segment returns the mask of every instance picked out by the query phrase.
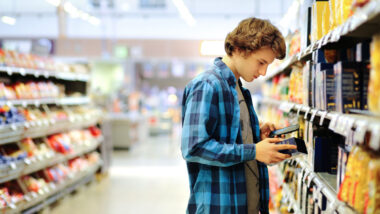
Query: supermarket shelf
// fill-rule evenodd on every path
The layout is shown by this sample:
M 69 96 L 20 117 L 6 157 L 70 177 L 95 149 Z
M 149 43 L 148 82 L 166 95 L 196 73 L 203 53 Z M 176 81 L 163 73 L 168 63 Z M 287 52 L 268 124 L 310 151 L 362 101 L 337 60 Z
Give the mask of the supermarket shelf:
M 0 145 L 19 141 L 25 138 L 32 138 L 43 137 L 49 135 L 74 129 L 86 128 L 93 125 L 97 124 L 101 117 L 100 113 L 95 114 L 88 114 L 81 116 L 72 117 L 67 120 L 58 120 L 60 121 L 52 120 L 42 120 L 20 123 L 0 126 Z
M 62 183 L 58 184 L 51 183 L 45 188 L 37 193 L 31 192 L 25 195 L 23 201 L 17 204 L 8 204 L 7 208 L 1 209 L 0 208 L 0 212 L 9 213 L 11 214 L 16 213 L 35 213 L 40 210 L 44 207 L 52 203 L 60 198 L 66 194 L 72 191 L 83 184 L 91 178 L 92 178 L 103 162 L 99 161 L 99 162 L 90 167 L 85 170 L 74 175 L 69 175 L 66 181 Z
M 288 185 L 288 184 L 284 182 L 284 177 L 282 173 L 281 174 L 280 169 L 277 168 L 276 171 L 276 176 L 280 185 L 284 188 L 282 189 L 283 193 L 289 202 L 288 211 L 288 212 L 292 211 L 289 209 L 293 209 L 294 213 L 297 214 L 301 214 L 301 211 L 297 205 L 295 198 L 294 199 L 295 195 Z
M 289 201 L 289 208 L 294 209 L 293 210 L 295 214 L 300 214 L 302 213 L 298 206 L 297 205 L 296 201 L 294 197 L 295 195 L 288 185 L 285 183 L 283 183 L 283 191 L 287 197 Z M 290 211 L 289 209 L 287 210 Z
M 21 106 L 25 107 L 30 106 L 38 106 L 46 104 L 63 105 L 82 105 L 89 104 L 90 102 L 90 98 L 88 97 L 66 97 L 64 98 L 50 98 L 34 99 L 30 99 L 10 100 L 1 100 L 0 102 L 0 106 L 6 105 L 11 106 Z
M 325 120 L 329 120 L 329 129 L 339 134 L 344 136 L 348 136 L 351 130 L 355 129 L 355 141 L 359 143 L 363 143 L 366 132 L 370 132 L 372 136 L 369 145 L 370 148 L 376 151 L 380 149 L 380 121 L 378 117 L 364 115 L 352 114 L 344 114 L 336 112 L 330 112 L 317 109 L 313 108 L 307 106 L 286 101 L 280 101 L 269 98 L 263 98 L 260 102 L 264 104 L 277 106 L 281 111 L 288 112 L 293 111 L 297 111 L 297 114 L 302 114 L 306 119 L 309 115 L 312 118 L 319 117 L 320 119 L 319 124 L 322 125 Z
M 331 211 L 337 210 L 340 213 L 350 214 L 351 213 L 357 213 L 345 203 L 341 201 L 337 198 L 337 193 L 325 179 L 318 174 L 312 171 L 310 166 L 306 161 L 301 158 L 295 158 L 294 160 L 298 162 L 301 167 L 305 172 L 305 176 L 306 174 L 310 180 L 318 187 L 316 188 L 321 190 L 319 191 L 324 194 L 327 199 L 329 203 L 328 204 L 328 209 Z
M 0 66 L 0 72 L 2 73 L 6 73 L 9 75 L 15 74 L 19 74 L 23 76 L 30 75 L 37 77 L 43 77 L 48 78 L 52 77 L 58 79 L 72 81 L 77 81 L 88 82 L 90 78 L 89 74 L 84 74 L 64 72 L 56 72 L 44 70 L 33 69 L 14 67 L 4 66 Z
M 268 80 L 273 78 L 275 76 L 279 74 L 284 72 L 285 71 L 290 68 L 290 66 L 297 62 L 298 60 L 298 56 L 296 55 L 294 55 L 288 58 L 282 63 L 277 68 L 270 71 L 268 73 L 264 78 L 264 80 Z
M 268 72 L 264 80 L 268 80 L 281 73 L 285 72 L 292 65 L 298 61 L 306 58 L 311 55 L 313 51 L 325 47 L 330 43 L 337 43 L 341 41 L 341 38 L 359 38 L 361 37 L 370 38 L 376 33 L 380 32 L 380 1 L 371 1 L 362 8 L 357 9 L 357 10 L 346 22 L 339 26 L 334 29 L 324 36 L 319 40 L 313 43 L 306 48 L 302 50 L 297 54 L 287 59 L 277 68 L 272 71 Z
M 6 172 L 1 173 L 0 180 L 0 184 L 17 178 L 46 168 L 69 160 L 83 155 L 93 151 L 102 143 L 104 137 L 101 137 L 95 140 L 97 141 L 88 146 L 74 148 L 75 152 L 74 153 L 65 155 L 54 153 L 43 156 L 28 158 L 20 163 L 16 166 L 8 167 L 2 170 Z
M 80 187 L 86 184 L 91 182 L 94 178 L 94 174 L 92 173 L 82 179 L 69 186 L 68 186 L 64 189 L 56 194 L 48 198 L 41 203 L 33 207 L 28 209 L 23 212 L 25 214 L 31 213 L 35 213 L 50 205 L 67 195 L 68 195 Z
M 34 213 L 42 209 L 42 208 L 60 198 L 54 196 L 60 193 L 63 194 L 75 186 L 79 187 L 79 185 L 75 185 L 85 179 L 89 176 L 93 176 L 100 167 L 101 163 L 95 164 L 87 169 L 75 175 L 70 178 L 65 182 L 61 184 L 55 185 L 54 184 L 50 186 L 40 194 L 40 192 L 37 196 L 33 196 L 36 194 L 29 194 L 31 195 L 27 198 L 31 199 L 25 203 L 20 205 L 16 207 L 16 211 L 19 212 L 24 211 L 21 213 Z

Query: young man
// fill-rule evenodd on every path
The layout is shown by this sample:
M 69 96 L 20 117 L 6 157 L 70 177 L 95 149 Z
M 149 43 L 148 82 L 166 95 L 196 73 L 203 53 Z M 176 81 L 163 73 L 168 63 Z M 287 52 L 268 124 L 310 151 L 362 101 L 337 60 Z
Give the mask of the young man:
M 290 157 L 278 151 L 285 149 L 295 149 L 295 146 L 285 145 L 276 145 L 282 140 L 277 138 L 268 138 L 269 132 L 275 129 L 273 124 L 266 124 L 260 125 L 252 105 L 251 97 L 249 91 L 241 86 L 240 77 L 249 82 L 265 74 L 268 66 L 275 58 L 282 59 L 285 55 L 285 43 L 280 31 L 268 21 L 255 18 L 249 18 L 240 22 L 238 26 L 226 37 L 225 48 L 227 55 L 222 58 L 216 58 L 212 69 L 199 75 L 188 84 L 185 89 L 182 104 L 182 122 L 183 126 L 181 148 L 183 156 L 187 163 L 190 185 L 190 197 L 186 213 L 198 213 L 202 214 L 215 213 L 224 213 L 228 214 L 237 213 L 268 213 L 269 190 L 267 164 L 280 162 Z

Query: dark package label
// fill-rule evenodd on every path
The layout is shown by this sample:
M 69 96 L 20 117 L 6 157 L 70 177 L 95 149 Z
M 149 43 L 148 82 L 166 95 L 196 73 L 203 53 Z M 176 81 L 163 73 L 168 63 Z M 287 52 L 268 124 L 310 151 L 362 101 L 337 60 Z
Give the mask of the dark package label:
M 370 72 L 369 68 L 367 63 L 366 63 L 362 65 L 361 70 L 362 77 L 361 86 L 361 109 L 364 110 L 368 110 L 368 102 L 367 104 L 368 98 L 368 88 Z
M 325 70 L 325 86 L 324 90 L 326 94 L 325 95 L 324 99 L 326 102 L 326 106 L 323 107 L 325 107 L 323 110 L 335 111 L 336 110 L 335 103 L 335 92 L 336 94 L 335 79 L 334 70 L 332 69 L 328 69 L 330 70 Z
M 356 64 L 351 63 L 343 64 L 340 62 L 334 66 L 334 70 L 336 75 L 336 111 L 346 113 L 348 113 L 350 109 L 360 109 L 360 92 L 361 94 L 360 85 L 360 74 L 356 68 Z
M 305 143 L 303 139 L 297 138 L 292 137 L 284 140 L 276 144 L 283 144 L 296 145 L 297 147 L 297 149 L 283 150 L 278 151 L 285 154 L 291 154 L 293 156 L 298 154 L 301 153 L 307 154 L 307 151 Z

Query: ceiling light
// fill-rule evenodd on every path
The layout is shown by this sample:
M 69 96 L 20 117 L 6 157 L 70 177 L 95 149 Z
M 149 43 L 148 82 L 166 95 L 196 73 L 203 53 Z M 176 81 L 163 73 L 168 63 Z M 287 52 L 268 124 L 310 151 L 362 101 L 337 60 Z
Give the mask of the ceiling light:
M 178 11 L 179 11 L 180 15 L 186 22 L 189 26 L 195 26 L 196 22 L 196 21 L 184 3 L 183 0 L 172 0 Z
M 88 21 L 92 24 L 96 26 L 98 26 L 100 24 L 100 20 L 97 18 L 93 16 L 90 16 L 90 17 Z
M 224 42 L 225 41 L 202 41 L 201 44 L 200 52 L 202 56 L 220 56 L 225 55 Z
M 46 2 L 56 7 L 58 7 L 60 5 L 61 1 L 62 0 L 45 0 Z
M 16 19 L 12 17 L 6 16 L 2 16 L 1 20 L 6 24 L 11 25 L 15 25 L 16 21 Z

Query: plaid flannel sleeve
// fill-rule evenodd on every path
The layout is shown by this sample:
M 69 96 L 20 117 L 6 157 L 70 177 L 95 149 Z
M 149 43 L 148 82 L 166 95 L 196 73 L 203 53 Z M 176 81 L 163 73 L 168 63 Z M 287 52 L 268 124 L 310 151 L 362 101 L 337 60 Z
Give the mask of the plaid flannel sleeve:
M 204 81 L 200 81 L 185 90 L 182 105 L 182 123 L 183 127 L 182 131 L 181 148 L 184 159 L 190 162 L 195 162 L 215 166 L 225 167 L 255 159 L 255 144 L 238 144 L 235 142 L 219 142 L 213 137 L 218 128 L 219 135 L 225 136 L 228 128 L 226 124 L 220 124 L 219 117 L 223 117 L 224 110 L 218 109 L 223 107 L 220 102 L 221 92 L 214 87 L 210 82 Z M 221 128 L 220 126 L 226 126 Z

